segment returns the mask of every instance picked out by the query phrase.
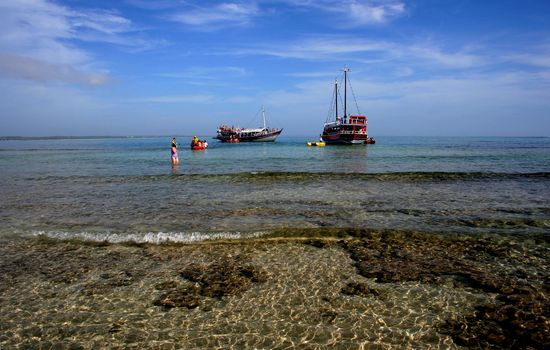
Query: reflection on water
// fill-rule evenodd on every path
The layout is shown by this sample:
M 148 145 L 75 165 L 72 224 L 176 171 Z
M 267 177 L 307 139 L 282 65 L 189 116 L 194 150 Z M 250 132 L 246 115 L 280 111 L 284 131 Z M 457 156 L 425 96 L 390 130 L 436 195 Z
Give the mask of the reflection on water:
M 341 172 L 364 173 L 368 173 L 368 157 L 369 147 L 373 146 L 353 145 L 355 146 L 325 147 L 320 148 L 324 158 L 328 159 L 326 171 L 331 172 Z
M 192 151 L 184 146 L 180 150 L 180 162 L 186 165 L 185 174 L 220 174 L 271 171 L 296 172 L 371 172 L 375 173 L 411 171 L 472 172 L 502 172 L 506 173 L 547 172 L 550 161 L 550 138 L 495 138 L 379 137 L 375 145 L 357 146 L 308 147 L 304 144 L 309 138 L 281 137 L 274 143 L 254 143 L 232 144 L 210 141 L 208 150 L 200 152 Z M 165 174 L 167 169 L 165 160 L 169 154 L 170 138 L 136 138 L 130 139 L 0 141 L 0 166 L 3 170 L 1 177 L 25 175 L 31 177 L 65 175 L 97 176 L 136 175 L 154 175 Z M 189 145 L 191 138 L 179 137 L 181 145 Z
M 179 173 L 179 168 L 180 164 L 174 165 L 176 164 L 172 164 L 171 167 L 172 171 L 172 175 L 173 173 L 174 175 Z

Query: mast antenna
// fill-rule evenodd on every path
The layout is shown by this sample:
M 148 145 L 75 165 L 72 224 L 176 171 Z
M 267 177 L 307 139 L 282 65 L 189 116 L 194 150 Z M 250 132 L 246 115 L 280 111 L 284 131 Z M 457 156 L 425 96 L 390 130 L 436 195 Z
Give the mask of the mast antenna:
M 338 94 L 338 82 L 336 78 L 335 83 L 335 92 L 334 90 L 335 98 L 335 119 L 337 122 L 338 118 L 338 100 L 337 102 Z
M 347 73 L 350 72 L 350 69 L 346 66 L 345 65 L 343 70 L 344 72 L 344 117 L 347 117 Z

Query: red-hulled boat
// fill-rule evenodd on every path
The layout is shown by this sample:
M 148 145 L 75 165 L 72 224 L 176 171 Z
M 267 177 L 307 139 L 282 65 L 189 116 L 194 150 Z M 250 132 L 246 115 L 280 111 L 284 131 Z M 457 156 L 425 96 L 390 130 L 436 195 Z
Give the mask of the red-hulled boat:
M 322 140 L 327 144 L 374 144 L 375 142 L 374 138 L 368 137 L 367 128 L 367 117 L 364 115 L 352 115 L 347 113 L 347 89 L 348 81 L 347 74 L 350 70 L 346 67 L 344 67 L 344 90 L 343 117 L 338 116 L 338 97 L 339 93 L 338 88 L 338 80 L 335 81 L 334 92 L 334 119 L 325 121 L 323 132 L 321 136 Z

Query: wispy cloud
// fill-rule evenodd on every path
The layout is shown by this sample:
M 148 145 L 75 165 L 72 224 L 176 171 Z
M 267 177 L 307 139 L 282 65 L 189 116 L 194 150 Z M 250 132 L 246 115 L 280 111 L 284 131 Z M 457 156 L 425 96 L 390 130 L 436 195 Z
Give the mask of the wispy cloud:
M 229 66 L 223 66 L 221 67 L 194 67 L 178 72 L 164 73 L 160 75 L 163 77 L 179 79 L 190 79 L 211 80 L 223 78 L 245 76 L 247 73 L 246 69 L 241 67 Z
M 249 104 L 257 100 L 253 97 L 247 96 L 232 96 L 234 97 L 230 97 L 225 100 L 227 103 L 238 104 Z
M 461 50 L 450 52 L 432 44 L 402 43 L 361 39 L 339 36 L 320 36 L 315 38 L 308 38 L 292 42 L 263 44 L 253 47 L 233 49 L 223 54 L 246 55 L 259 55 L 270 56 L 287 59 L 299 59 L 311 61 L 333 61 L 345 56 L 347 61 L 375 63 L 403 62 L 408 65 L 435 65 L 444 68 L 467 68 L 485 64 L 485 57 L 480 53 L 471 53 L 465 50 Z
M 100 10 L 94 10 L 86 12 L 79 12 L 71 11 L 71 24 L 74 29 L 83 28 L 110 35 L 127 32 L 132 30 L 132 22 L 128 19 L 120 16 L 112 11 Z
M 6 77 L 39 81 L 63 81 L 71 83 L 100 84 L 106 81 L 107 74 L 105 69 L 100 68 L 90 52 L 77 46 L 77 42 L 88 41 L 114 43 L 120 45 L 143 45 L 143 43 L 126 35 L 134 31 L 131 21 L 113 11 L 97 10 L 77 10 L 45 0 L 12 0 L 0 2 L 0 51 L 4 53 L 1 59 L 0 75 Z
M 194 95 L 174 95 L 156 96 L 146 97 L 130 100 L 130 102 L 135 103 L 144 103 L 167 104 L 178 104 L 182 103 L 199 105 L 213 103 L 219 103 L 219 102 L 235 104 L 243 104 L 252 102 L 255 98 L 248 96 L 230 96 L 222 98 L 218 97 L 214 95 L 202 94 L 196 94 Z
M 232 49 L 229 53 L 240 55 L 259 55 L 272 56 L 282 58 L 291 58 L 311 60 L 334 59 L 335 55 L 342 54 L 349 54 L 370 52 L 373 53 L 381 53 L 386 52 L 392 48 L 392 45 L 381 41 L 379 42 L 365 40 L 331 36 L 317 36 L 319 37 L 301 40 L 297 40 L 293 42 L 274 42 L 267 44 L 263 44 L 253 47 Z
M 535 67 L 550 68 L 550 44 L 536 46 L 532 49 L 525 52 L 519 53 L 512 53 L 508 54 L 503 57 L 511 62 L 533 66 Z
M 0 30 L 3 34 L 0 38 L 0 47 L 3 52 L 27 56 L 48 62 L 64 64 L 76 64 L 84 62 L 89 59 L 88 54 L 84 51 L 71 46 L 66 41 L 75 37 L 75 31 L 70 21 L 71 11 L 65 7 L 40 0 L 16 0 L 0 3 Z
M 467 68 L 485 63 L 484 60 L 480 54 L 472 54 L 461 50 L 454 52 L 446 52 L 436 46 L 420 46 L 415 44 L 411 46 L 405 47 L 402 51 L 406 56 L 419 59 L 423 59 L 429 62 L 436 63 L 441 66 L 452 68 Z
M 194 29 L 208 31 L 218 30 L 230 26 L 240 26 L 249 24 L 254 17 L 259 14 L 259 9 L 255 3 L 222 3 L 214 6 L 204 7 L 199 6 L 189 7 L 187 10 L 179 12 L 169 17 L 171 20 L 182 23 Z
M 299 78 L 323 78 L 332 77 L 335 75 L 330 72 L 324 71 L 320 71 L 314 72 L 316 71 L 312 71 L 308 72 L 302 72 L 290 73 L 286 74 L 287 76 Z
M 27 57 L 9 54 L 0 54 L 0 77 L 22 79 L 41 82 L 52 81 L 58 81 L 80 83 L 88 85 L 101 85 L 108 81 L 108 76 L 99 72 L 91 73 L 75 69 L 73 66 L 65 64 L 54 64 Z
M 183 24 L 192 29 L 204 31 L 214 31 L 233 26 L 241 26 L 251 24 L 255 18 L 268 11 L 274 10 L 270 5 L 277 7 L 277 3 L 286 5 L 283 9 L 279 8 L 275 11 L 289 11 L 295 9 L 304 9 L 308 11 L 319 11 L 338 16 L 335 20 L 327 22 L 328 25 L 342 27 L 352 27 L 384 24 L 403 16 L 406 12 L 406 7 L 404 1 L 394 0 L 344 0 L 336 3 L 331 0 L 276 0 L 267 2 L 251 1 L 222 2 L 215 5 L 205 6 L 200 1 L 198 6 L 191 2 L 184 3 L 186 8 L 168 17 L 169 19 Z M 174 2 L 164 2 L 154 9 L 174 7 Z M 144 4 L 133 0 L 136 6 L 144 7 Z
M 136 7 L 141 9 L 152 10 L 159 10 L 175 8 L 181 5 L 182 1 L 180 0 L 157 0 L 153 1 L 147 0 L 124 0 L 124 2 L 128 4 Z
M 160 96 L 148 97 L 136 100 L 133 102 L 141 102 L 162 103 L 206 103 L 212 100 L 214 96 L 208 95 L 173 95 L 171 96 Z
M 404 1 L 392 0 L 344 0 L 337 2 L 330 0 L 283 0 L 281 1 L 295 7 L 321 11 L 339 15 L 340 18 L 327 23 L 337 26 L 353 27 L 385 24 L 406 14 L 406 7 Z
M 71 11 L 70 22 L 74 35 L 73 39 L 81 41 L 107 43 L 117 46 L 131 52 L 142 52 L 167 45 L 166 40 L 145 38 L 141 34 L 143 28 L 137 28 L 133 22 L 114 11 L 104 10 L 89 10 L 85 12 Z
M 387 134 L 402 134 L 406 135 L 420 124 L 424 127 L 418 131 L 421 135 L 445 134 L 456 135 L 461 132 L 465 135 L 486 134 L 520 134 L 529 118 L 537 119 L 536 114 L 547 107 L 550 96 L 550 76 L 542 77 L 537 74 L 505 74 L 497 73 L 473 74 L 457 77 L 437 77 L 397 80 L 393 81 L 385 79 L 375 80 L 353 76 L 353 85 L 360 111 L 369 115 L 372 130 L 383 130 Z M 285 90 L 272 91 L 263 97 L 267 104 L 282 109 L 286 115 L 292 115 L 297 111 L 308 110 L 307 117 L 296 118 L 298 123 L 305 119 L 304 128 L 308 131 L 313 120 L 309 116 L 324 117 L 330 108 L 331 82 L 327 80 L 312 79 Z M 538 122 L 541 126 L 541 130 L 547 130 L 548 118 Z M 507 127 L 501 128 L 505 120 Z
M 379 1 L 367 1 L 363 2 L 359 1 L 351 1 L 348 5 L 351 18 L 355 24 L 359 25 L 382 24 L 401 16 L 405 13 L 405 6 L 404 2 L 388 1 L 383 2 Z

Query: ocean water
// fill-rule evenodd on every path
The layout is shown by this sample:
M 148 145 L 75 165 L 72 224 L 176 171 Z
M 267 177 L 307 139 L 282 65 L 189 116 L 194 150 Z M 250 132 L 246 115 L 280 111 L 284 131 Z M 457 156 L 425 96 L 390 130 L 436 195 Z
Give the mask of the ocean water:
M 151 138 L 18 140 L 0 141 L 0 349 L 481 349 L 547 349 L 550 296 L 550 138 L 508 138 L 378 137 L 375 145 L 362 146 L 306 147 L 307 138 L 281 137 L 273 144 L 222 144 L 212 140 L 207 151 L 188 150 L 189 137 L 180 137 L 180 166 L 170 166 L 170 137 Z
M 190 241 L 220 238 L 257 237 L 273 231 L 292 228 L 365 228 L 408 229 L 443 232 L 547 233 L 550 226 L 550 138 L 450 137 L 378 137 L 376 145 L 360 146 L 305 147 L 306 137 L 281 137 L 274 143 L 225 144 L 209 139 L 209 149 L 200 152 L 188 149 L 189 137 L 179 137 L 180 166 L 172 167 L 169 161 L 170 137 L 152 138 L 20 140 L 0 141 L 0 235 L 46 235 L 65 238 L 78 237 L 103 241 Z

